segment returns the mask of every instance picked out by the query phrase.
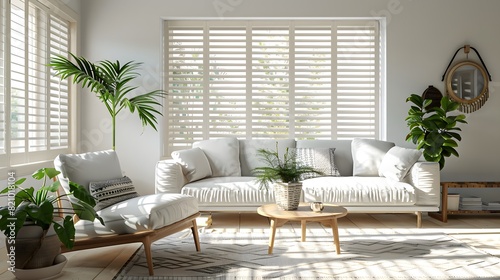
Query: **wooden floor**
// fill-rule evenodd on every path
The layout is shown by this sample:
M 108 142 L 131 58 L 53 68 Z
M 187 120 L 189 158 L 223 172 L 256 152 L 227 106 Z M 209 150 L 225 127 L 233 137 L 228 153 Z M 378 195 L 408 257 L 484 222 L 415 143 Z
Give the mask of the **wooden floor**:
M 350 214 L 346 217 L 339 219 L 339 229 L 352 228 L 366 230 L 367 232 L 404 229 L 413 229 L 425 231 L 437 231 L 446 233 L 489 253 L 500 257 L 500 215 L 486 216 L 457 216 L 449 217 L 448 223 L 443 223 L 423 214 L 423 229 L 416 229 L 416 216 L 411 214 Z M 66 253 L 68 261 L 61 276 L 53 279 L 92 279 L 107 280 L 112 279 L 135 251 L 139 248 L 140 244 L 130 244 L 117 246 Z M 230 213 L 215 213 L 213 217 L 212 229 L 227 231 L 245 231 L 257 228 L 265 230 L 268 226 L 268 220 L 253 213 L 244 213 L 240 214 Z M 5 248 L 0 248 L 0 280 L 16 279 L 7 269 Z M 206 216 L 202 216 L 198 222 L 201 231 L 206 220 Z M 5 242 L 0 240 L 0 247 L 5 247 Z

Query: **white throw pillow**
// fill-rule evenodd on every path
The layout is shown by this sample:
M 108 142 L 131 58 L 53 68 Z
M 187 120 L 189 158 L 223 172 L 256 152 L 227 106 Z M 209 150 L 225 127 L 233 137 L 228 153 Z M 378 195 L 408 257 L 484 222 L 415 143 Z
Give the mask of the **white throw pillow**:
M 391 142 L 369 139 L 364 139 L 356 138 L 351 141 L 351 146 L 353 162 L 353 176 L 379 176 L 379 167 L 382 160 L 384 156 L 395 144 Z
M 335 148 L 297 148 L 293 150 L 296 154 L 298 164 L 299 163 L 313 168 L 323 173 L 323 175 L 321 175 L 314 173 L 306 174 L 302 177 L 303 181 L 305 179 L 323 176 L 336 176 L 340 176 L 339 172 L 335 164 L 334 159 L 334 154 Z
M 202 149 L 209 161 L 213 177 L 241 176 L 241 169 L 239 157 L 239 141 L 235 138 L 222 138 L 218 139 L 213 139 L 201 141 L 193 143 L 193 148 L 198 147 Z
M 208 160 L 204 152 L 199 148 L 194 148 L 190 149 L 177 151 L 172 152 L 171 155 L 174 160 L 181 165 L 184 174 L 189 182 L 196 181 L 208 177 L 212 176 L 212 171 Z
M 422 153 L 420 150 L 404 148 L 396 146 L 388 151 L 383 158 L 379 170 L 379 175 L 397 181 L 401 181 L 406 175 L 410 169 L 420 157 Z

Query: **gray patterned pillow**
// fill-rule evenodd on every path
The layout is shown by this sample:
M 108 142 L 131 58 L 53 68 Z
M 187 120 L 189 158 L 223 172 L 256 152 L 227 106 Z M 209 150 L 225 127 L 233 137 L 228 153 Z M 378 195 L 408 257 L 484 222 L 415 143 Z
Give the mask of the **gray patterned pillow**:
M 316 173 L 305 174 L 302 178 L 302 180 L 309 178 L 324 176 L 340 176 L 338 169 L 335 164 L 334 159 L 334 154 L 335 148 L 296 148 L 295 151 L 298 163 L 312 167 L 317 170 L 323 172 L 324 175 L 314 174 Z
M 105 208 L 122 201 L 137 197 L 139 196 L 134 187 L 130 178 L 126 176 L 121 178 L 102 181 L 94 182 L 90 182 L 89 187 L 89 191 L 91 195 L 95 198 L 96 202 L 94 209 L 98 211 Z

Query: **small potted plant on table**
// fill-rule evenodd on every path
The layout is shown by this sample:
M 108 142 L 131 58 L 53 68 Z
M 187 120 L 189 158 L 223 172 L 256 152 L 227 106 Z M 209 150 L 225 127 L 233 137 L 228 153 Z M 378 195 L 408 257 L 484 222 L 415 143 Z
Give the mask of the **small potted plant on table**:
M 270 184 L 274 182 L 273 187 L 275 195 L 276 203 L 282 210 L 296 210 L 299 204 L 302 187 L 301 178 L 307 174 L 323 174 L 319 171 L 310 166 L 304 165 L 297 161 L 296 154 L 287 147 L 286 150 L 282 158 L 278 151 L 278 144 L 276 144 L 276 151 L 272 151 L 265 149 L 260 149 L 257 151 L 258 155 L 267 166 L 259 167 L 253 169 L 253 172 L 256 177 L 258 182 L 262 188 L 268 189 Z

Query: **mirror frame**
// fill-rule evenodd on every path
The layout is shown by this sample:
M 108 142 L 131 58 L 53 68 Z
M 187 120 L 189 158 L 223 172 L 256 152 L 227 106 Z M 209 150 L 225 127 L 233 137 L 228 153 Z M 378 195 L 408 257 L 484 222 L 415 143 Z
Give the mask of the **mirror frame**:
M 461 110 L 469 105 L 474 107 L 472 111 L 479 109 L 484 103 L 488 97 L 488 76 L 486 70 L 479 64 L 472 61 L 466 60 L 468 61 L 463 61 L 456 64 L 450 69 L 447 75 L 446 80 L 446 84 L 447 94 L 454 100 L 465 106 L 461 106 Z M 451 81 L 453 76 L 457 69 L 463 66 L 471 66 L 477 68 L 481 73 L 483 78 L 483 82 L 484 86 L 481 92 L 471 99 L 464 99 L 456 95 L 457 94 L 453 91 Z M 480 105 L 479 107 L 474 103 L 479 103 Z

